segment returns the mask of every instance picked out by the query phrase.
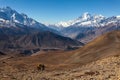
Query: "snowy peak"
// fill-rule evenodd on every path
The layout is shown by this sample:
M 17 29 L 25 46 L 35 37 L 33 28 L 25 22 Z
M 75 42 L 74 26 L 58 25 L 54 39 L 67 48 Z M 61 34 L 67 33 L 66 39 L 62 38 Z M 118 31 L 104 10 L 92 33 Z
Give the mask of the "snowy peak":
M 120 15 L 119 15 L 117 16 L 115 17 L 119 19 L 120 19 Z
M 74 20 L 70 20 L 66 22 L 61 22 L 57 24 L 54 24 L 58 27 L 63 27 L 76 26 L 76 27 L 79 26 L 83 26 L 81 27 L 85 26 L 88 27 L 88 26 L 92 27 L 90 26 L 94 26 L 98 27 L 99 26 L 99 22 L 100 22 L 105 19 L 106 19 L 104 16 L 100 15 L 91 15 L 90 13 L 86 12 L 85 13 L 76 19 Z
M 90 13 L 87 12 L 85 13 L 79 17 L 73 20 L 70 20 L 66 22 L 62 22 L 55 24 L 54 25 L 54 26 L 59 28 L 60 27 L 64 28 L 65 27 L 100 27 L 105 26 L 110 24 L 114 24 L 118 23 L 116 24 L 120 23 L 120 15 L 116 16 L 108 17 L 106 17 L 100 14 L 98 15 L 94 14 L 96 15 L 93 14 L 92 16 Z
M 90 14 L 87 12 L 83 14 L 81 18 L 84 20 L 87 20 L 91 18 L 91 14 Z
M 90 13 L 86 12 L 84 13 L 79 17 L 77 19 L 73 20 L 74 23 L 79 22 L 90 20 L 92 19 L 92 15 Z
M 116 25 L 120 23 L 120 15 L 116 16 L 108 17 L 106 17 L 100 14 L 91 14 L 87 12 L 84 13 L 79 17 L 73 20 L 70 20 L 66 22 L 63 22 L 63 21 L 56 24 L 51 25 L 49 26 L 48 24 L 48 27 L 53 28 L 57 30 L 60 30 L 67 27 L 102 27 L 112 24 L 116 24 Z
M 104 16 L 100 14 L 101 15 L 94 15 L 94 19 L 99 19 L 102 18 L 100 19 L 106 18 Z
M 14 28 L 16 23 L 19 24 L 25 25 L 31 27 L 37 27 L 44 26 L 44 25 L 31 18 L 29 18 L 26 14 L 22 13 L 18 13 L 18 12 L 14 10 L 9 7 L 2 7 L 4 8 L 0 8 L 0 25 L 3 26 L 9 26 L 7 27 L 12 26 L 14 26 Z
M 55 25 L 60 26 L 67 27 L 68 26 L 72 24 L 70 24 L 71 22 L 70 21 L 66 22 L 60 21 L 62 22 L 60 22 L 57 24 Z
M 105 17 L 101 15 L 92 15 L 87 12 L 85 13 L 80 17 L 73 21 L 73 24 L 70 26 L 83 26 L 81 27 L 86 26 L 91 26 L 89 27 L 94 26 L 98 26 L 98 23 L 103 20 L 105 19 Z

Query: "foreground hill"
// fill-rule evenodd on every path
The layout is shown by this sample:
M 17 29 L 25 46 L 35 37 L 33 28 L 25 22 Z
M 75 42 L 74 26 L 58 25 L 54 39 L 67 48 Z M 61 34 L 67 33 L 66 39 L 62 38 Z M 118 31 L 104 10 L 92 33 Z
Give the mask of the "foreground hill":
M 120 31 L 115 31 L 108 33 L 97 38 L 83 47 L 81 49 L 77 50 L 76 51 L 73 55 L 68 61 L 68 63 L 77 63 L 82 64 L 97 60 L 103 58 L 110 56 L 116 55 L 120 55 Z
M 27 79 L 42 80 L 75 80 L 73 79 L 78 80 L 120 80 L 120 56 L 116 56 L 114 57 L 108 57 L 108 58 L 96 61 L 93 62 L 83 66 L 76 68 L 68 70 L 54 71 L 37 72 L 32 71 L 34 72 L 31 72 L 30 70 L 26 72 L 27 71 L 23 72 L 19 72 L 12 76 L 8 76 L 16 79 L 23 79 L 21 80 Z M 5 79 L 10 79 L 8 78 L 2 78 Z M 22 77 L 23 76 L 25 77 Z
M 29 63 L 24 63 L 24 61 L 19 58 L 14 60 L 17 60 L 12 62 L 11 61 L 10 58 L 6 60 L 2 60 L 0 64 L 1 65 L 0 68 L 1 71 L 0 72 L 1 76 L 0 74 L 0 79 L 3 80 L 20 80 L 18 79 L 23 80 L 29 79 L 38 80 L 75 80 L 73 79 L 82 80 L 110 80 L 108 79 L 113 80 L 120 80 L 120 56 L 113 56 L 111 57 L 110 57 L 102 59 L 95 61 L 92 62 L 85 65 L 79 66 L 80 67 L 75 67 L 75 64 L 73 69 L 71 69 L 67 70 L 69 69 L 60 70 L 64 67 L 61 67 L 61 69 L 55 70 L 51 70 L 51 68 L 55 68 L 55 66 L 46 64 L 46 70 L 42 72 L 38 71 L 37 71 L 36 67 L 31 64 L 34 63 L 29 61 Z M 30 60 L 29 58 L 28 60 Z M 10 61 L 8 61 L 9 59 Z

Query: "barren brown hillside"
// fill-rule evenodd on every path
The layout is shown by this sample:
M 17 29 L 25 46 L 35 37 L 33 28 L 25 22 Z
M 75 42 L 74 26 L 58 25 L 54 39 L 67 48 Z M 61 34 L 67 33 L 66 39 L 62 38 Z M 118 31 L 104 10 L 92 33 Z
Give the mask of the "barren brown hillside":
M 82 64 L 97 60 L 103 58 L 114 55 L 120 55 L 120 31 L 114 31 L 109 33 L 108 33 L 97 38 L 80 49 L 76 50 L 76 52 L 71 56 L 69 60 L 67 60 L 67 63 L 77 63 Z

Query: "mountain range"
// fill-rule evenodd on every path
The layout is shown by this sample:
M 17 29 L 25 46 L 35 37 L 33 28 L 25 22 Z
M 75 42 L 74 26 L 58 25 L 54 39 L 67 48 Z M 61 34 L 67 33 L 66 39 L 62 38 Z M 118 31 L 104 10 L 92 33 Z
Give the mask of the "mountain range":
M 61 32 L 62 35 L 69 37 L 73 39 L 79 40 L 80 41 L 84 43 L 87 43 L 91 41 L 97 37 L 104 33 L 109 32 L 113 30 L 119 30 L 120 28 L 120 16 L 117 16 L 107 17 L 100 15 L 102 14 L 98 15 L 93 15 L 87 12 L 85 13 L 81 16 L 74 20 L 70 20 L 66 22 L 61 22 L 57 24 L 51 25 L 52 24 L 48 25 L 47 26 L 56 30 L 60 32 Z
M 16 23 L 17 24 L 25 25 L 31 27 L 44 28 L 42 29 L 47 28 L 44 24 L 40 23 L 33 19 L 28 17 L 26 14 L 22 13 L 21 14 L 14 10 L 9 7 L 3 7 L 5 8 L 0 8 L 0 22 L 1 26 L 10 27 L 11 26 L 16 27 Z
M 120 28 L 120 16 L 105 17 L 101 15 L 94 15 L 90 14 L 87 12 L 85 13 L 81 16 L 74 20 L 72 20 L 65 22 L 61 22 L 57 24 L 52 25 L 52 24 L 47 25 L 45 24 L 40 23 L 33 19 L 28 17 L 27 15 L 23 13 L 19 13 L 15 10 L 10 8 L 11 7 L 3 7 L 5 8 L 0 8 L 0 32 L 2 37 L 0 39 L 0 48 L 1 50 L 8 49 L 17 49 L 17 51 L 19 51 L 26 49 L 30 52 L 35 49 L 39 50 L 42 49 L 52 49 L 50 48 L 57 49 L 63 49 L 67 48 L 80 47 L 89 42 L 93 40 L 97 37 L 105 33 L 115 30 L 119 30 Z M 49 43 L 48 41 L 49 39 Z M 21 51 L 23 52 L 25 51 Z
M 118 16 L 106 17 L 100 14 L 98 15 L 94 14 L 96 15 L 93 15 L 87 12 L 85 12 L 85 13 L 81 15 L 81 16 L 76 19 L 67 21 L 68 22 L 60 22 L 56 24 L 53 24 L 53 26 L 57 26 L 55 27 L 62 29 L 60 27 L 64 28 L 73 26 L 76 27 L 102 27 L 110 24 L 113 23 L 115 24 L 116 22 L 120 21 L 120 16 Z M 49 27 L 49 25 L 52 26 L 52 24 L 47 24 Z
M 83 43 L 80 42 L 76 40 L 70 39 L 72 38 L 65 37 L 60 35 L 59 32 L 44 25 L 45 24 L 40 23 L 33 19 L 28 17 L 26 14 L 21 14 L 14 10 L 9 7 L 3 7 L 5 8 L 0 8 L 0 40 L 0 48 L 4 53 L 4 51 L 9 52 L 8 50 L 16 51 L 22 53 L 27 52 L 29 53 L 33 52 L 37 50 L 38 51 L 42 49 L 65 49 L 69 47 L 78 47 L 83 46 Z

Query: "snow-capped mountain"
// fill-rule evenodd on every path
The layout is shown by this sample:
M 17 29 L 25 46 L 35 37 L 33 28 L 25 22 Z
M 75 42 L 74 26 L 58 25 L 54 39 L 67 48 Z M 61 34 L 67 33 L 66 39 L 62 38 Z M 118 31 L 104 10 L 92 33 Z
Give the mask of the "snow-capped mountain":
M 5 8 L 0 8 L 0 42 L 1 40 L 0 46 L 0 50 L 1 50 L 6 53 L 6 51 L 9 52 L 14 50 L 14 52 L 21 53 L 30 54 L 35 52 L 32 50 L 36 50 L 38 51 L 42 49 L 67 49 L 67 46 L 76 47 L 81 46 L 85 45 L 84 44 L 76 40 L 74 40 L 70 38 L 59 35 L 58 31 L 54 30 L 50 28 L 49 28 L 43 24 L 42 24 L 31 18 L 30 18 L 25 14 L 21 14 L 14 10 L 9 7 L 3 7 Z
M 58 30 L 65 36 L 75 39 L 76 39 L 83 42 L 84 43 L 86 43 L 92 40 L 98 36 L 104 33 L 109 32 L 115 30 L 120 30 L 120 16 L 104 17 L 106 16 L 98 15 L 94 15 L 88 13 L 88 12 L 86 13 L 85 13 L 81 16 L 74 20 L 71 20 L 67 22 L 62 22 L 54 25 L 53 27 L 56 26 L 54 27 L 59 28 Z
M 99 24 L 102 20 L 106 19 L 104 16 L 100 15 L 92 15 L 88 13 L 84 13 L 83 15 L 76 19 L 71 22 L 72 24 L 68 26 L 77 26 L 75 27 L 80 26 L 81 26 L 84 27 L 82 26 L 91 27 L 96 26 L 97 27 L 101 25 Z
M 18 13 L 18 12 L 14 10 L 9 7 L 3 7 L 5 8 L 0 8 L 0 28 L 5 27 L 11 27 L 18 28 L 20 27 L 21 29 L 20 34 L 21 32 L 23 33 L 27 33 L 27 31 L 30 32 L 36 32 L 36 27 L 38 32 L 41 31 L 48 31 L 59 34 L 59 35 L 63 35 L 71 38 L 81 40 L 81 36 L 83 39 L 84 35 L 88 36 L 88 34 L 94 35 L 94 34 L 98 35 L 96 34 L 103 34 L 101 33 L 105 32 L 118 29 L 118 28 L 116 27 L 120 25 L 120 16 L 105 17 L 101 15 L 94 15 L 90 14 L 87 12 L 82 15 L 76 19 L 67 21 L 68 22 L 61 22 L 57 24 L 52 24 L 54 25 L 50 24 L 45 25 L 41 23 L 40 23 L 33 19 L 28 17 L 27 15 L 22 13 Z M 96 33 L 100 31 L 99 26 L 100 28 L 104 27 L 103 28 L 100 33 Z M 34 27 L 35 29 L 35 30 L 33 29 Z M 11 31 L 10 33 L 12 33 Z
M 101 15 L 92 15 L 87 12 L 85 13 L 81 16 L 74 20 L 70 20 L 66 22 L 62 22 L 55 24 L 53 24 L 57 27 L 63 27 L 76 26 L 97 26 L 95 27 L 99 26 L 99 23 L 103 20 L 107 18 Z
M 30 27 L 40 27 L 44 28 L 45 26 L 45 25 L 40 23 L 33 19 L 28 17 L 26 14 L 21 13 L 21 14 L 14 10 L 9 7 L 3 7 L 5 8 L 0 8 L 0 25 L 3 26 L 10 27 L 11 26 L 15 27 L 16 25 L 14 24 L 19 24 L 24 25 Z
M 105 26 L 111 24 L 117 24 L 115 23 L 120 21 L 120 16 L 118 16 L 106 17 L 100 14 L 98 15 L 93 15 L 87 12 L 85 13 L 81 16 L 76 19 L 67 21 L 68 22 L 60 22 L 56 24 L 50 26 L 53 26 L 51 28 L 57 27 L 55 28 L 59 29 L 58 28 L 60 29 L 62 28 L 73 27 L 100 27 Z M 49 28 L 49 25 L 48 26 Z

